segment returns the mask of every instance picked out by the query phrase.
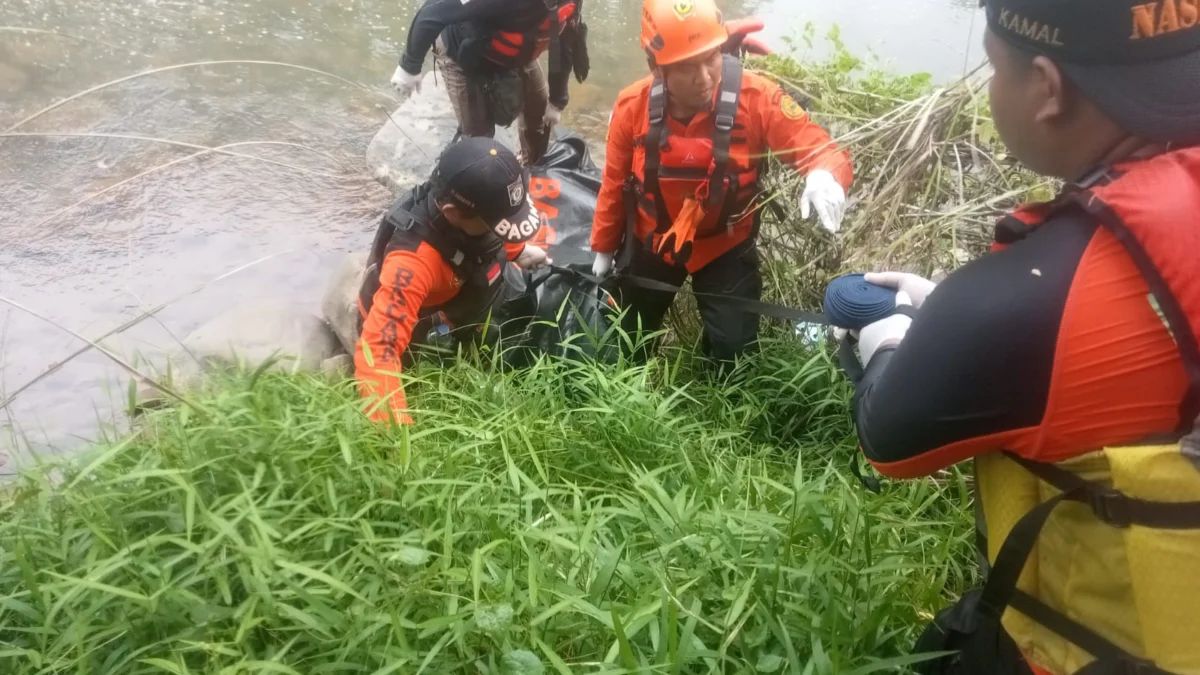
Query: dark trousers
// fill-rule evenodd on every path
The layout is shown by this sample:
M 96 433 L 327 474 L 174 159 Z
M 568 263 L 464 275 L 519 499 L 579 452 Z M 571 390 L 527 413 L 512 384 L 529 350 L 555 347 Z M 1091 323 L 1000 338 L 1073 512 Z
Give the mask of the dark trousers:
M 696 299 L 704 328 L 703 349 L 707 357 L 726 365 L 756 347 L 760 316 L 739 309 L 729 300 L 697 295 Z M 762 284 L 756 239 L 751 238 L 728 251 L 692 275 L 692 289 L 699 294 L 718 294 L 753 300 L 761 300 Z M 629 309 L 627 330 L 651 332 L 659 330 L 676 294 L 627 286 L 621 290 L 623 303 Z M 631 242 L 634 248 L 628 273 L 677 286 L 682 285 L 689 275 L 685 268 L 672 266 L 637 242 Z
M 464 137 L 494 137 L 496 124 L 488 107 L 487 96 L 479 79 L 466 73 L 458 63 L 448 57 L 439 60 L 445 79 L 446 89 Z M 548 104 L 549 91 L 548 82 L 537 60 L 520 70 L 524 94 L 521 112 L 517 119 L 520 145 L 519 159 L 527 165 L 539 160 L 546 146 L 549 130 L 543 123 Z

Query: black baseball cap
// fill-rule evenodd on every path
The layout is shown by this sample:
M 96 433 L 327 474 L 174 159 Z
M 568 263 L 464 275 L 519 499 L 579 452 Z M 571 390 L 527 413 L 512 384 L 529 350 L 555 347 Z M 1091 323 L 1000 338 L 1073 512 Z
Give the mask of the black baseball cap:
M 1048 57 L 1061 67 L 1072 82 L 1098 107 L 1126 131 L 1155 142 L 1192 144 L 1200 141 L 1200 0 L 979 0 L 986 9 L 988 26 L 998 37 L 1024 50 Z
M 509 243 L 520 243 L 533 238 L 541 227 L 540 217 L 528 188 L 529 176 L 512 151 L 489 137 L 468 137 L 454 143 L 444 150 L 433 173 L 434 195 L 440 201 L 449 202 L 482 218 L 500 238 Z

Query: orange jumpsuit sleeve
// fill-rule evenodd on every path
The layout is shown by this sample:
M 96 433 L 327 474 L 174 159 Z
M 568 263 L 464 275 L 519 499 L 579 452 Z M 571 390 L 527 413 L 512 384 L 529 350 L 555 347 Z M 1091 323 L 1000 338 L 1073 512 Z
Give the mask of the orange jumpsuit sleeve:
M 853 179 L 853 166 L 849 153 L 834 142 L 828 132 L 813 121 L 802 107 L 778 85 L 773 82 L 763 80 L 763 86 L 754 104 L 756 115 L 765 133 L 766 144 L 783 162 L 791 165 L 804 176 L 815 170 L 822 169 L 829 171 L 848 194 Z
M 623 94 L 616 103 L 608 129 L 606 145 L 606 162 L 592 226 L 590 245 L 593 251 L 600 253 L 615 253 L 620 247 L 625 230 L 626 213 L 623 188 L 633 169 L 634 139 L 637 116 L 646 112 L 636 103 L 639 98 Z
M 434 289 L 451 284 L 453 280 L 452 271 L 427 244 L 421 244 L 417 251 L 393 251 L 386 256 L 381 269 L 379 290 L 375 294 L 371 310 L 365 320 L 358 348 L 355 352 L 355 371 L 360 393 L 365 398 L 381 397 L 388 400 L 371 413 L 373 421 L 387 421 L 393 414 L 400 423 L 412 423 L 406 412 L 406 401 L 400 377 L 402 368 L 401 357 L 408 348 L 421 306 Z
M 516 260 L 524 250 L 527 244 L 523 242 L 514 244 L 505 242 L 504 247 L 506 252 L 507 260 L 511 262 Z

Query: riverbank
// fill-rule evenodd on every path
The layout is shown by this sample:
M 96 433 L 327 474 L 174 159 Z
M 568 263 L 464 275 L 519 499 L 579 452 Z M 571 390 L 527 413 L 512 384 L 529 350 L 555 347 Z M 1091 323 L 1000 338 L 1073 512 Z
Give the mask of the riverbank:
M 920 623 L 972 580 L 969 498 L 963 476 L 885 486 L 880 496 L 864 491 L 847 473 L 855 447 L 846 409 L 850 392 L 826 355 L 792 343 L 770 346 L 734 387 L 693 378 L 686 353 L 676 352 L 644 368 L 585 367 L 546 362 L 526 371 L 503 374 L 467 362 L 444 371 L 422 370 L 409 390 L 420 426 L 379 430 L 363 419 L 351 384 L 304 376 L 243 376 L 217 383 L 190 406 L 151 414 L 139 435 L 114 441 L 54 473 L 27 475 L 0 508 L 0 657 L 11 673 L 50 671 L 191 672 L 273 672 L 396 672 L 633 672 L 647 664 L 677 664 L 683 671 L 796 672 L 871 672 L 906 652 Z
M 975 583 L 968 478 L 957 468 L 925 481 L 884 482 L 880 494 L 864 491 L 850 469 L 857 450 L 849 412 L 851 392 L 824 343 L 808 344 L 775 325 L 760 355 L 726 381 L 711 381 L 693 361 L 688 321 L 674 323 L 677 340 L 646 367 L 582 365 L 546 360 L 527 370 L 504 372 L 470 359 L 444 370 L 417 368 L 407 388 L 417 426 L 387 429 L 367 423 L 351 383 L 317 376 L 249 373 L 214 379 L 186 403 L 147 414 L 132 436 L 110 439 L 73 461 L 26 472 L 0 502 L 0 662 L 7 672 L 468 672 L 501 673 L 633 672 L 657 666 L 673 672 L 866 673 L 895 670 L 932 614 Z M 811 97 L 811 108 L 854 152 L 859 176 L 847 224 L 835 242 L 793 212 L 799 183 L 781 172 L 774 175 L 784 218 L 770 216 L 766 234 L 768 299 L 814 308 L 827 280 L 843 271 L 886 266 L 930 274 L 949 270 L 984 250 L 993 217 L 1039 184 L 1013 168 L 997 145 L 978 85 L 934 90 L 926 79 L 863 72 L 841 51 L 831 62 L 813 66 L 772 58 L 765 66 Z

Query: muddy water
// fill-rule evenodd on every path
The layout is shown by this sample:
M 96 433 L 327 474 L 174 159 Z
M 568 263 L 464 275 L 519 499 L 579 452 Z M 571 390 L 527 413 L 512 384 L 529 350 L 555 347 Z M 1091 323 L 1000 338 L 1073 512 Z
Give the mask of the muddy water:
M 417 3 L 413 0 L 89 0 L 6 0 L 0 7 L 0 132 L 62 98 L 127 75 L 186 63 L 231 60 L 285 62 L 337 75 L 353 83 L 315 72 L 267 64 L 220 64 L 176 69 L 111 85 L 13 128 L 24 134 L 87 134 L 91 136 L 0 136 L 0 293 L 83 335 L 97 336 L 151 307 L 265 256 L 276 256 L 188 296 L 111 344 L 124 355 L 139 352 L 152 358 L 235 299 L 260 298 L 315 307 L 321 286 L 337 256 L 366 245 L 389 195 L 366 176 L 361 157 L 392 105 L 386 85 Z M 973 0 L 824 0 L 727 0 L 723 5 L 731 17 L 756 13 L 768 20 L 767 39 L 778 45 L 810 20 L 822 31 L 837 22 L 850 49 L 871 50 L 899 70 L 925 70 L 945 80 L 980 60 L 978 19 Z M 27 391 L 0 415 L 0 470 L 12 469 L 17 444 L 43 453 L 61 451 L 102 430 L 124 397 L 128 377 L 95 353 L 81 357 Z M 636 41 L 639 0 L 591 0 L 587 6 L 594 70 L 588 83 L 573 85 L 566 125 L 597 135 L 617 90 L 645 72 Z M 0 400 L 81 346 L 69 333 L 0 304 Z M 199 148 L 115 137 L 133 135 L 229 150 L 247 156 L 194 155 Z

